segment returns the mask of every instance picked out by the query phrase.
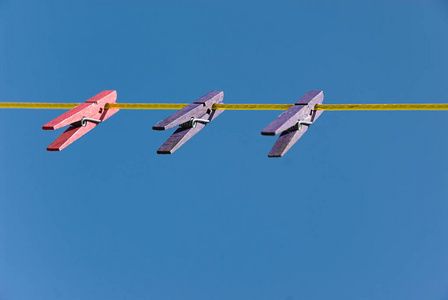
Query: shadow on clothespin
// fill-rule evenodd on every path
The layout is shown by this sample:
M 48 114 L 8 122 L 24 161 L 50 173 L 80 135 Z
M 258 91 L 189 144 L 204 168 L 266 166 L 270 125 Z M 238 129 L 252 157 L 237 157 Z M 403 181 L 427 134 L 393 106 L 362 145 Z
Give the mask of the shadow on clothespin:
M 260 133 L 263 135 L 270 135 L 272 136 L 281 133 L 280 137 L 279 137 L 267 157 L 282 157 L 302 136 L 308 129 L 311 124 L 322 114 L 323 110 L 316 111 L 314 108 L 316 104 L 322 104 L 323 100 L 323 91 L 309 91 L 290 108 L 284 112 L 270 124 Z
M 117 95 L 116 91 L 103 91 L 85 102 L 79 105 L 46 124 L 41 128 L 44 130 L 54 130 L 68 125 L 72 125 L 54 141 L 47 149 L 49 151 L 60 151 L 91 130 L 114 114 L 120 110 L 118 109 L 105 109 L 105 105 L 108 103 L 116 103 Z
M 222 103 L 223 99 L 223 91 L 212 91 L 180 110 L 153 126 L 153 130 L 166 130 L 176 126 L 180 126 L 157 151 L 158 154 L 172 154 L 207 125 L 211 121 L 221 114 L 225 110 L 212 110 L 213 103 L 214 104 Z

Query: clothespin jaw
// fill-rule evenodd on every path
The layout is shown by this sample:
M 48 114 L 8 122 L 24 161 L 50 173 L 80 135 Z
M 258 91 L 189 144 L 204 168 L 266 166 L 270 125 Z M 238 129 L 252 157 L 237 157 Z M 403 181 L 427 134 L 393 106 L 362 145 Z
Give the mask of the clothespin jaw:
M 60 151 L 91 130 L 120 110 L 118 109 L 105 109 L 105 105 L 109 103 L 116 103 L 117 95 L 116 91 L 103 91 L 81 104 L 70 110 L 53 120 L 49 122 L 42 127 L 43 130 L 54 130 L 68 125 L 72 125 L 54 141 L 47 149 L 49 151 Z
M 322 104 L 323 100 L 323 91 L 309 91 L 290 108 L 284 112 L 265 128 L 261 133 L 263 135 L 276 135 L 281 133 L 280 137 L 279 137 L 267 157 L 282 157 L 302 136 L 308 129 L 311 124 L 321 115 L 323 111 L 316 111 L 314 108 L 316 104 Z
M 210 122 L 220 115 L 224 110 L 213 110 L 212 108 L 213 104 L 222 103 L 224 95 L 222 91 L 212 91 L 197 100 L 153 126 L 153 130 L 165 130 L 176 126 L 180 126 L 157 151 L 158 154 L 172 154 L 207 125 Z

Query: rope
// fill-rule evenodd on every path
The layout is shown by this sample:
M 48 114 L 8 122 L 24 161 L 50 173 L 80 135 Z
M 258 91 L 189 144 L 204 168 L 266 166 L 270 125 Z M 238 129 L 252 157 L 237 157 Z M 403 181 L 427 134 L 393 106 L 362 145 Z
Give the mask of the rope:
M 4 102 L 0 102 L 0 108 L 14 108 L 35 109 L 69 109 L 73 108 L 78 105 L 80 104 L 76 103 L 17 103 L 13 102 L 9 103 Z
M 440 103 L 436 104 L 332 104 L 316 105 L 315 110 L 342 111 L 383 111 L 387 110 L 391 111 L 402 110 L 448 110 L 448 104 L 444 103 Z
M 316 105 L 315 110 L 338 111 L 380 111 L 387 110 L 391 111 L 398 110 L 448 110 L 448 103 L 440 103 L 436 104 L 330 104 Z M 189 105 L 187 104 L 153 103 L 116 103 L 114 104 L 106 104 L 105 108 L 108 109 L 114 108 L 125 109 L 154 109 L 158 110 L 169 109 L 177 110 Z M 0 102 L 0 108 L 4 108 L 41 109 L 71 109 L 80 104 L 77 103 L 38 103 Z M 286 110 L 292 106 L 291 104 L 214 104 L 212 109 L 235 110 Z

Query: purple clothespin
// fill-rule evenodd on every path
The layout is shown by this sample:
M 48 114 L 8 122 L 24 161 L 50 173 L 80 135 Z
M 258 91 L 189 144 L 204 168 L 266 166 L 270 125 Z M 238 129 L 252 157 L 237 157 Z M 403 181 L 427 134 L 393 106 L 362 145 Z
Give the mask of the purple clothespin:
M 153 126 L 153 130 L 165 130 L 176 126 L 180 126 L 157 151 L 158 154 L 171 154 L 179 148 L 206 126 L 206 124 L 210 122 L 223 112 L 225 110 L 212 110 L 213 103 L 214 104 L 222 103 L 223 99 L 223 91 L 212 91 L 180 110 Z
M 322 104 L 323 98 L 323 91 L 309 91 L 289 109 L 283 113 L 264 129 L 261 133 L 263 135 L 276 135 L 281 133 L 280 137 L 279 137 L 267 157 L 280 157 L 284 155 L 300 138 L 308 129 L 311 124 L 322 114 L 322 110 L 318 111 L 314 110 L 315 104 Z

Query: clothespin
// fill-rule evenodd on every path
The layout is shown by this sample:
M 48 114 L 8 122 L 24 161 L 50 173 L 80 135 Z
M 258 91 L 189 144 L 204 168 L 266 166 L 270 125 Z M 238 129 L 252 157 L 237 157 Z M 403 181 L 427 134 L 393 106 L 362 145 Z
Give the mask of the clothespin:
M 103 91 L 85 102 L 68 111 L 55 119 L 49 122 L 42 127 L 43 130 L 54 130 L 68 125 L 72 125 L 54 141 L 47 149 L 49 151 L 60 151 L 91 130 L 114 114 L 120 110 L 118 109 L 105 109 L 105 105 L 108 103 L 116 103 L 117 95 L 116 91 Z
M 276 135 L 281 133 L 280 137 L 279 137 L 267 157 L 280 157 L 284 155 L 301 137 L 308 129 L 311 124 L 322 114 L 323 110 L 316 111 L 314 108 L 316 104 L 322 104 L 323 98 L 323 91 L 309 91 L 290 108 L 284 112 L 278 117 L 261 132 L 262 135 Z
M 153 126 L 153 130 L 166 130 L 176 126 L 180 126 L 157 151 L 158 154 L 172 154 L 207 125 L 210 122 L 223 112 L 225 110 L 212 110 L 213 103 L 214 104 L 222 103 L 223 99 L 223 91 L 212 91 L 197 100 Z

